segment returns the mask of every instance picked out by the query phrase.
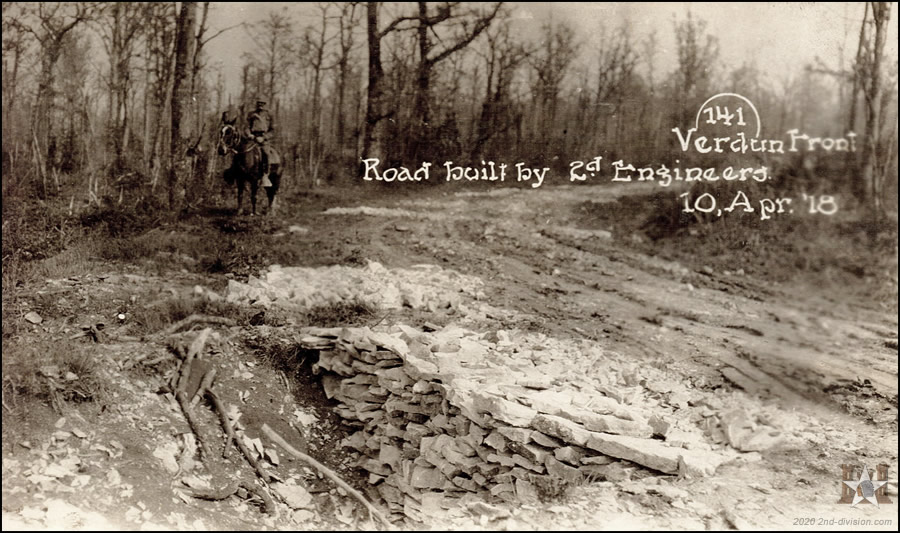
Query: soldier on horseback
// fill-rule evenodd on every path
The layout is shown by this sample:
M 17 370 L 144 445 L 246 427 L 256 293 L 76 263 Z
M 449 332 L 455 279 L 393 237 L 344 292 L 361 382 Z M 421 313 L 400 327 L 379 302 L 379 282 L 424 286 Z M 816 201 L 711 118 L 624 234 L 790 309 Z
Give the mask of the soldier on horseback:
M 247 129 L 245 132 L 245 138 L 251 138 L 261 145 L 263 154 L 262 157 L 262 168 L 263 170 L 262 181 L 262 187 L 271 187 L 272 185 L 269 179 L 270 164 L 278 162 L 278 157 L 273 148 L 269 143 L 270 134 L 273 130 L 273 122 L 272 117 L 266 106 L 267 102 L 259 98 L 256 103 L 256 108 L 247 115 Z
M 256 196 L 259 185 L 263 187 L 269 200 L 268 215 L 275 212 L 275 197 L 279 189 L 282 175 L 280 155 L 270 141 L 273 130 L 272 116 L 266 108 L 266 100 L 258 99 L 254 110 L 246 116 L 246 124 L 238 125 L 240 114 L 230 107 L 222 113 L 222 120 L 217 147 L 218 154 L 222 156 L 232 155 L 231 165 L 222 173 L 226 183 L 237 185 L 237 197 L 238 213 L 243 214 L 242 201 L 245 186 L 250 185 L 251 214 L 256 214 Z

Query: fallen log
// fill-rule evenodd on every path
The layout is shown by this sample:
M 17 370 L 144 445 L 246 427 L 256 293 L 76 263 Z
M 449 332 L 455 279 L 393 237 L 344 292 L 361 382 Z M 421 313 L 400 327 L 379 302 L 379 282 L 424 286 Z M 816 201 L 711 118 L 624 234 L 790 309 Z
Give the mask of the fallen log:
M 229 442 L 233 441 L 238 448 L 257 473 L 260 478 L 267 483 L 272 481 L 271 475 L 267 473 L 242 441 L 235 433 L 227 416 L 227 412 L 224 406 L 213 391 L 209 389 L 207 394 L 213 402 L 227 435 L 229 435 Z M 227 450 L 228 443 L 226 441 L 226 447 L 223 453 Z
M 173 334 L 187 327 L 189 327 L 199 323 L 203 323 L 228 326 L 234 326 L 236 321 L 223 317 L 193 314 L 184 319 L 175 323 L 158 333 L 156 336 L 163 337 Z
M 243 481 L 238 483 L 233 483 L 219 490 L 213 489 L 206 490 L 196 489 L 184 489 L 188 494 L 195 498 L 211 501 L 219 501 L 224 500 L 237 493 L 239 489 L 243 489 L 249 493 L 253 494 L 260 498 L 263 502 L 265 507 L 265 512 L 269 514 L 275 514 L 277 509 L 273 500 L 263 489 L 253 486 L 250 482 Z

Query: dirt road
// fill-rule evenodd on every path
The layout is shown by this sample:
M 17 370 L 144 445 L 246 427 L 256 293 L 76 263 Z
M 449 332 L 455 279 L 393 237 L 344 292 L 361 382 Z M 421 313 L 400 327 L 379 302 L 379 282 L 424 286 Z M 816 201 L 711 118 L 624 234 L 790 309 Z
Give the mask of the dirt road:
M 372 254 L 391 265 L 404 266 L 418 262 L 434 262 L 486 280 L 491 303 L 526 312 L 553 334 L 579 336 L 600 340 L 608 348 L 628 356 L 665 365 L 689 375 L 710 377 L 724 372 L 727 380 L 753 394 L 778 400 L 783 407 L 819 413 L 834 410 L 825 401 L 830 392 L 859 379 L 868 379 L 883 401 L 868 408 L 867 417 L 881 421 L 897 393 L 897 352 L 888 345 L 897 334 L 897 318 L 816 287 L 775 284 L 739 273 L 740 264 L 725 272 L 676 263 L 642 253 L 629 246 L 635 235 L 616 235 L 606 229 L 578 227 L 585 202 L 604 208 L 622 195 L 646 192 L 632 186 L 525 189 L 501 189 L 485 193 L 458 193 L 435 200 L 407 200 L 397 206 L 417 217 L 379 217 L 371 229 Z M 896 401 L 893 413 L 885 419 L 896 420 Z

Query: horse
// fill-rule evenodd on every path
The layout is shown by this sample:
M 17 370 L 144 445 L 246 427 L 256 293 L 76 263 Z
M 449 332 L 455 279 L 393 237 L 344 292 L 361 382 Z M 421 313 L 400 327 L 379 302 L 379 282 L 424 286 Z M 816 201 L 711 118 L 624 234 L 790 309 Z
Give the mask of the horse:
M 262 164 L 263 146 L 253 138 L 244 136 L 236 124 L 236 118 L 229 119 L 227 111 L 223 116 L 223 120 L 219 132 L 217 147 L 217 153 L 221 156 L 232 155 L 232 163 L 224 172 L 224 178 L 227 184 L 237 183 L 237 212 L 240 216 L 245 213 L 242 203 L 245 184 L 250 185 L 251 215 L 256 216 L 256 202 L 258 189 L 265 170 Z M 276 195 L 280 186 L 282 168 L 276 152 L 269 162 L 269 180 L 272 186 L 264 186 L 268 201 L 267 215 L 274 214 L 276 207 Z M 275 151 L 270 148 L 270 153 Z

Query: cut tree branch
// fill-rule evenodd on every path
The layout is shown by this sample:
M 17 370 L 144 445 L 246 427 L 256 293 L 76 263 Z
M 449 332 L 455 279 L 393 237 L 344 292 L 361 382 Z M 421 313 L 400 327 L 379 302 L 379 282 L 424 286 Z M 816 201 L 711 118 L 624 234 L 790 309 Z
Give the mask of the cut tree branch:
M 265 423 L 261 429 L 269 438 L 285 449 L 288 453 L 314 467 L 340 487 L 363 504 L 370 513 L 370 516 L 376 517 L 389 528 L 393 528 L 393 526 L 376 507 L 366 500 L 365 497 L 337 476 L 336 474 L 313 458 L 297 450 L 291 446 L 278 434 Z

